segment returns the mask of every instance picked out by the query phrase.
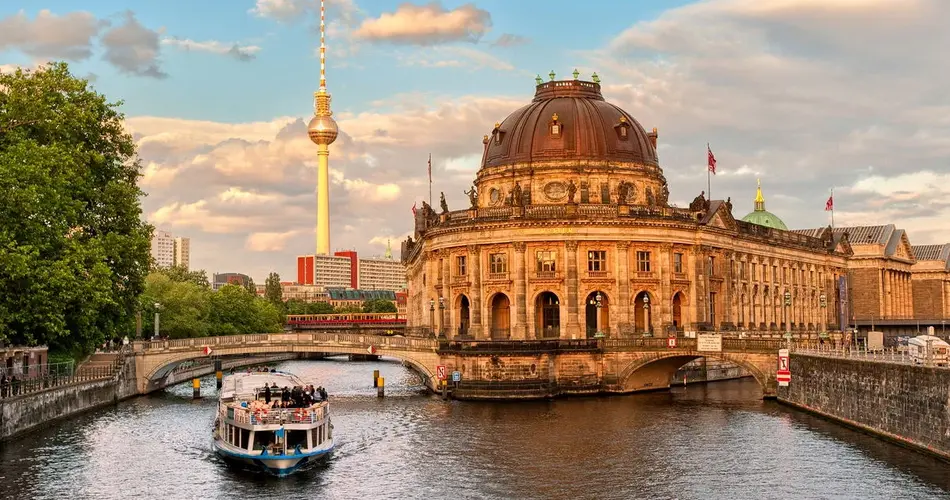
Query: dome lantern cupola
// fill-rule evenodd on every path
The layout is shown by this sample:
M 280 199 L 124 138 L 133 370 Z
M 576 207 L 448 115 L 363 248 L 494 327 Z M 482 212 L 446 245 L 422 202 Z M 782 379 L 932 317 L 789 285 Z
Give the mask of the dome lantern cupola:
M 762 193 L 760 180 L 757 180 L 757 192 L 754 201 L 754 210 L 742 218 L 743 221 L 775 229 L 787 231 L 788 229 L 784 222 L 777 216 L 766 210 L 764 197 Z

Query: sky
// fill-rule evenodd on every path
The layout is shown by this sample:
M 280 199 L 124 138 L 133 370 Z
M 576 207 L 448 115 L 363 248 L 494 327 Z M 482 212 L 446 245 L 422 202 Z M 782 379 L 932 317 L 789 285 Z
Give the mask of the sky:
M 670 188 L 670 202 L 684 208 L 707 185 L 706 144 L 710 144 L 719 164 L 711 185 L 714 199 L 732 198 L 737 219 L 752 210 L 757 178 L 761 180 L 767 208 L 794 229 L 829 225 L 825 204 L 833 188 L 835 226 L 893 224 L 908 231 L 912 245 L 950 242 L 950 52 L 950 2 L 943 0 L 888 0 L 524 1 L 501 0 L 413 2 L 382 0 L 327 0 L 327 79 L 340 136 L 331 147 L 331 249 L 354 249 L 364 256 L 381 255 L 391 239 L 395 254 L 411 230 L 411 206 L 428 198 L 427 159 L 431 153 L 434 198 L 444 191 L 451 210 L 468 206 L 465 194 L 479 167 L 483 134 L 533 97 L 535 75 L 554 71 L 564 79 L 576 68 L 585 80 L 597 71 L 606 98 L 631 113 L 646 129 L 659 128 L 658 155 Z M 315 0 L 85 0 L 79 8 L 72 0 L 10 0 L 0 3 L 0 72 L 62 60 L 112 101 L 120 101 L 142 162 L 143 215 L 156 227 L 191 239 L 191 267 L 213 272 L 245 272 L 260 282 L 271 270 L 292 281 L 296 256 L 314 252 L 316 209 L 316 148 L 305 135 L 319 81 L 319 2 Z

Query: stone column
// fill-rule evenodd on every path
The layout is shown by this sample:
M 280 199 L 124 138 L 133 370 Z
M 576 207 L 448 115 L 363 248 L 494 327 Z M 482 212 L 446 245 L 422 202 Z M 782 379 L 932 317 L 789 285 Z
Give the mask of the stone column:
M 513 339 L 527 339 L 526 290 L 526 244 L 523 242 L 514 242 L 515 254 L 515 290 L 516 318 L 515 325 L 512 325 L 511 334 Z
M 437 322 L 448 338 L 453 338 L 454 332 L 451 326 L 453 322 L 451 308 L 452 303 L 451 299 L 452 267 L 452 255 L 446 250 L 443 260 L 443 284 L 441 296 L 444 298 L 444 309 L 440 309 L 437 298 L 436 310 Z
M 890 308 L 892 287 L 891 286 L 890 272 L 886 270 L 882 270 L 882 276 L 884 284 L 884 292 L 882 296 L 881 312 L 881 316 L 890 317 Z
M 560 335 L 564 338 L 585 338 L 586 336 L 581 331 L 578 315 L 578 281 L 577 258 L 577 251 L 578 243 L 575 241 L 565 241 L 567 264 L 567 274 L 566 279 L 568 294 L 567 292 L 568 321 L 567 330 Z
M 665 325 L 672 325 L 672 285 L 671 281 L 672 277 L 672 244 L 662 244 L 660 248 L 656 271 L 659 282 L 659 287 L 657 293 L 657 299 L 659 307 L 653 308 L 651 303 L 651 317 L 654 335 L 661 336 L 666 336 L 666 331 L 663 329 Z
M 616 306 L 616 326 L 611 336 L 616 337 L 620 337 L 620 332 L 630 329 L 630 305 L 631 301 L 630 292 L 629 261 L 629 252 L 630 242 L 626 241 L 617 242 L 616 273 L 616 279 L 618 286 L 618 298 L 610 305 L 612 310 Z
M 469 334 L 478 339 L 485 337 L 482 327 L 481 316 L 482 318 L 481 281 L 481 263 L 480 250 L 478 245 L 468 245 L 470 265 L 469 263 L 470 297 L 470 315 Z
M 705 293 L 705 280 L 703 268 L 699 264 L 699 248 L 694 246 L 688 249 L 687 253 L 686 272 L 690 279 L 689 288 L 689 308 L 691 309 L 689 329 L 696 330 L 697 323 L 706 321 L 707 313 L 706 305 L 708 301 L 708 294 Z M 685 321 L 683 326 L 686 327 Z

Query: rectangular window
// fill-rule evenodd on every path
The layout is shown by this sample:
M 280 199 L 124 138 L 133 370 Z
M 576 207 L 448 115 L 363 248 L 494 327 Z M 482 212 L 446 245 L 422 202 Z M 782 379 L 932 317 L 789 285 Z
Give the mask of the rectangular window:
M 757 265 L 753 263 L 750 264 L 751 268 L 751 279 L 752 281 L 756 281 L 757 277 Z
M 588 271 L 598 272 L 601 271 L 606 271 L 606 251 L 598 250 L 593 251 L 588 251 Z
M 545 250 L 545 251 L 536 251 L 537 263 L 537 272 L 556 272 L 556 251 Z
M 774 283 L 778 283 L 779 279 L 778 266 L 773 265 L 772 268 L 772 280 Z
M 637 265 L 637 272 L 651 272 L 650 251 L 636 251 Z
M 466 256 L 457 256 L 456 259 L 457 263 L 456 270 L 456 276 L 466 276 Z
M 683 253 L 674 253 L 673 257 L 673 261 L 674 273 L 683 273 Z
M 717 272 L 715 271 L 716 265 L 716 259 L 713 255 L 708 258 L 708 267 L 706 271 L 707 275 L 711 276 L 715 274 Z
M 490 273 L 495 274 L 500 274 L 507 273 L 507 255 L 504 253 L 495 253 L 489 255 L 490 265 Z

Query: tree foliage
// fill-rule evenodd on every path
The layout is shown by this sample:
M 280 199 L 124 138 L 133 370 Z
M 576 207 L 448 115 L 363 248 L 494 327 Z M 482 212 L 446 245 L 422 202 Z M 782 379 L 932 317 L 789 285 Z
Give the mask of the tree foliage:
M 362 312 L 369 313 L 393 313 L 397 312 L 397 307 L 393 301 L 385 299 L 372 299 L 363 302 Z
M 264 297 L 271 303 L 278 306 L 283 304 L 283 292 L 279 274 L 275 272 L 271 272 L 268 276 L 265 282 L 265 288 Z
M 308 302 L 298 299 L 290 299 L 285 302 L 285 307 L 287 314 L 331 314 L 335 312 L 335 308 L 330 304 L 326 302 Z
M 197 270 L 189 271 L 185 266 L 174 266 L 166 268 L 160 268 L 157 270 L 173 281 L 183 283 L 191 283 L 203 288 L 210 288 L 211 286 L 209 279 L 205 270 Z
M 131 330 L 148 269 L 151 227 L 142 222 L 140 200 L 144 193 L 137 187 L 140 167 L 132 137 L 125 132 L 119 106 L 89 88 L 88 81 L 71 76 L 66 64 L 51 64 L 37 70 L 0 73 L 0 291 L 0 339 L 17 344 L 46 344 L 60 350 L 89 350 L 107 338 L 118 337 Z
M 148 314 L 143 319 L 143 332 L 147 337 L 154 333 L 154 312 L 159 311 L 160 335 L 172 338 L 179 338 L 241 334 L 282 332 L 282 310 L 266 300 L 250 293 L 243 286 L 232 284 L 224 285 L 217 291 L 212 291 L 210 287 L 199 285 L 187 276 L 167 268 L 148 274 L 145 291 L 141 300 L 141 310 Z

